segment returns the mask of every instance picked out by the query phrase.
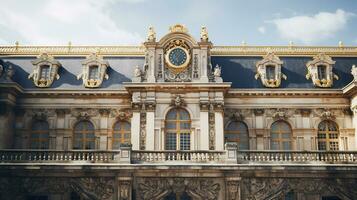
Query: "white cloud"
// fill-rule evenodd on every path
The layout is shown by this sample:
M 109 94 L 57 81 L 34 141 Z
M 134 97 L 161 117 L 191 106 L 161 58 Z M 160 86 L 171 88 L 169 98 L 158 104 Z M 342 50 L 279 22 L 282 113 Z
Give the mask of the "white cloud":
M 347 22 L 354 14 L 339 9 L 334 13 L 324 12 L 320 12 L 312 16 L 295 16 L 290 18 L 286 18 L 276 19 L 272 21 L 275 24 L 278 31 L 282 38 L 296 41 L 300 41 L 306 44 L 317 42 L 333 37 L 337 32 L 345 28 Z
M 139 34 L 125 30 L 120 27 L 120 20 L 126 19 L 120 19 L 114 20 L 111 16 L 109 11 L 114 2 L 127 3 L 136 3 L 143 0 L 102 0 L 98 1 L 94 0 L 51 0 L 45 1 L 39 0 L 24 3 L 19 6 L 19 2 L 15 3 L 8 1 L 2 2 L 0 9 L 0 27 L 9 30 L 7 33 L 3 33 L 2 38 L 9 38 L 14 40 L 8 42 L 13 43 L 13 41 L 18 40 L 22 43 L 33 44 L 67 44 L 69 40 L 74 44 L 138 44 L 144 40 Z M 11 37 L 11 34 L 21 38 L 14 38 L 15 36 Z
M 265 34 L 266 30 L 264 26 L 260 26 L 258 29 L 258 30 L 260 33 Z

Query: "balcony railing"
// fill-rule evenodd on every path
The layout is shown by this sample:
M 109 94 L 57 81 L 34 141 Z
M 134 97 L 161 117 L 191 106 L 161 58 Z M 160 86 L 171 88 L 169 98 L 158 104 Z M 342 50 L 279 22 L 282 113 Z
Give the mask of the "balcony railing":
M 205 163 L 211 162 L 220 163 L 221 163 L 225 161 L 225 151 L 190 151 L 192 150 L 184 151 L 174 151 L 168 150 L 166 151 L 132 151 L 132 156 L 131 156 L 133 164 L 134 163 L 139 163 L 158 162 L 156 163 L 163 162 L 171 162 L 175 161 L 180 162 Z
M 0 162 L 15 162 L 13 163 L 20 162 L 51 162 L 49 163 L 56 162 L 87 162 L 91 163 L 98 162 L 114 162 L 118 160 L 120 151 L 111 151 L 89 150 L 73 150 L 69 151 L 53 150 L 24 150 L 0 150 Z
M 238 151 L 237 160 L 238 164 L 242 163 L 256 163 L 260 164 L 269 163 L 286 163 L 317 164 L 357 164 L 357 151 Z
M 198 151 L 194 150 L 184 151 L 157 151 L 135 150 L 131 150 L 129 146 L 118 150 L 109 151 L 95 150 L 71 150 L 67 151 L 55 150 L 20 150 L 12 149 L 0 150 L 0 163 L 70 163 L 89 164 L 93 163 L 130 164 L 143 164 L 147 163 L 154 164 L 202 164 L 206 163 L 209 164 L 263 164 L 291 164 L 295 165 L 304 164 L 357 164 L 357 151 L 253 151 L 238 151 L 234 148 L 223 151 Z

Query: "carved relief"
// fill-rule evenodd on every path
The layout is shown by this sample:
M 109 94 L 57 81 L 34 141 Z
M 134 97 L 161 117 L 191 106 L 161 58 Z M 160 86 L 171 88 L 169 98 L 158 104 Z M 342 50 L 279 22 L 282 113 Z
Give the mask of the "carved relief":
M 291 117 L 295 114 L 295 109 L 278 108 L 273 108 L 275 109 L 267 109 L 266 111 L 266 115 L 267 117 L 271 117 L 275 120 L 285 120 Z
M 145 110 L 142 110 L 140 113 L 140 140 L 139 142 L 140 150 L 145 150 L 146 146 L 146 114 Z
M 175 98 L 171 100 L 171 106 L 180 107 L 184 107 L 186 105 L 184 100 L 183 97 L 179 96 L 181 95 L 176 95 L 176 97 L 173 97 Z
M 212 179 L 190 178 L 139 178 L 138 181 L 138 191 L 140 191 L 140 195 L 141 199 L 146 200 L 158 200 L 164 198 L 172 192 L 179 195 L 185 192 L 194 199 L 211 200 L 217 200 L 219 195 L 220 189 L 221 189 L 219 183 L 215 183 Z
M 76 117 L 79 120 L 87 120 L 92 117 L 98 116 L 100 114 L 98 109 L 82 108 L 74 108 L 76 109 L 71 109 L 72 116 Z
M 118 120 L 123 121 L 130 121 L 130 120 L 132 116 L 132 110 L 130 109 L 121 110 L 117 109 L 111 109 L 110 112 L 110 117 L 114 117 Z
M 227 199 L 230 200 L 240 200 L 239 189 L 240 191 L 240 185 L 238 181 L 227 181 L 226 185 L 227 189 L 226 188 L 228 197 Z
M 57 177 L 54 178 L 50 177 L 42 178 L 44 177 L 28 177 L 24 178 L 16 177 L 12 177 L 10 178 L 0 178 L 0 193 L 5 195 L 9 199 L 22 199 L 24 194 L 38 194 L 49 193 L 62 194 L 72 190 L 81 196 L 81 199 L 88 200 L 109 200 L 113 198 L 114 192 L 114 181 L 112 178 L 96 177 L 67 178 Z
M 314 114 L 314 116 L 316 116 L 320 118 L 322 119 L 320 120 L 335 120 L 337 112 L 331 109 L 319 108 L 321 109 L 315 109 L 313 110 Z
M 282 77 L 285 81 L 287 79 L 286 75 L 284 75 L 281 71 L 281 67 L 283 63 L 280 59 L 271 52 L 270 52 L 262 58 L 264 59 L 256 63 L 257 72 L 255 76 L 255 80 L 256 79 L 260 78 L 262 83 L 265 87 L 270 87 L 272 88 L 279 87 L 281 83 L 281 79 Z
M 313 194 L 328 195 L 332 194 L 348 200 L 356 199 L 357 195 L 357 192 L 352 190 L 357 184 L 357 179 L 348 179 L 344 180 L 340 179 L 306 179 L 308 178 L 301 179 L 293 178 L 289 179 L 277 178 L 249 178 L 243 180 L 243 186 L 244 199 L 253 200 L 273 200 L 284 199 L 285 195 L 290 191 Z
M 209 116 L 209 148 L 210 150 L 214 150 L 215 148 L 215 114 L 214 105 L 212 104 L 210 104 L 209 113 L 208 112 Z
M 330 56 L 329 56 L 325 54 L 321 53 L 315 56 L 314 56 L 312 61 L 310 61 L 306 64 L 308 71 L 306 75 L 306 79 L 310 79 L 311 78 L 314 85 L 314 86 L 319 87 L 331 87 L 333 84 L 333 79 L 339 80 L 338 79 L 340 78 L 335 74 L 333 72 L 333 66 L 335 63 Z
M 28 77 L 28 79 L 32 79 L 36 87 L 42 87 L 40 88 L 46 87 L 50 87 L 54 80 L 54 79 L 58 80 L 60 77 L 58 73 L 58 70 L 61 65 L 60 63 L 51 56 L 46 53 L 42 53 L 36 60 L 32 61 L 34 68 L 32 72 Z
M 95 53 L 94 53 L 87 57 L 87 59 L 82 62 L 83 67 L 82 72 L 77 76 L 77 80 L 82 79 L 83 83 L 84 86 L 90 88 L 95 88 L 100 87 L 105 77 L 106 81 L 109 77 L 107 73 L 106 74 L 106 70 L 109 65 L 108 61 L 104 61 L 102 57 Z
M 119 190 L 118 192 L 119 200 L 130 200 L 131 194 L 131 181 L 119 181 Z

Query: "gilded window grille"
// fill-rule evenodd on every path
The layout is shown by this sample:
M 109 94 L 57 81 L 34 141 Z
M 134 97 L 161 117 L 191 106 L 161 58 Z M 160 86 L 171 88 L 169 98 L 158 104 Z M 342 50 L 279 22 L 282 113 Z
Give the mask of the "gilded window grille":
M 325 120 L 320 123 L 318 127 L 317 142 L 318 140 L 318 150 L 328 150 L 335 151 L 339 150 L 339 132 L 337 124 L 335 122 L 327 120 Z

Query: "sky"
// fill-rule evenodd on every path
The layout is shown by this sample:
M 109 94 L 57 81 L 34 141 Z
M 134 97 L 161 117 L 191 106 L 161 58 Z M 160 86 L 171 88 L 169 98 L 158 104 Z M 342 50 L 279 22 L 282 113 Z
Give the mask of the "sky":
M 357 46 L 357 0 L 251 0 L 247 1 L 239 0 L 0 0 L 0 45 L 14 45 L 16 40 L 22 45 L 67 45 L 70 40 L 73 45 L 139 45 L 144 42 L 149 25 L 155 27 L 158 39 L 168 33 L 168 28 L 176 23 L 184 24 L 192 36 L 198 40 L 201 26 L 206 26 L 211 40 L 214 45 L 239 45 L 244 42 L 249 45 L 288 45 L 291 40 L 296 45 L 329 45 L 337 46 L 340 40 L 347 46 Z

